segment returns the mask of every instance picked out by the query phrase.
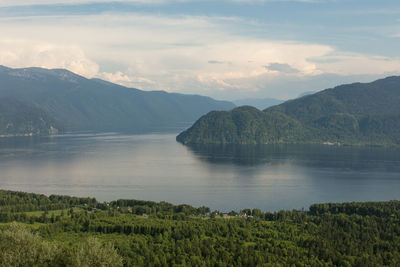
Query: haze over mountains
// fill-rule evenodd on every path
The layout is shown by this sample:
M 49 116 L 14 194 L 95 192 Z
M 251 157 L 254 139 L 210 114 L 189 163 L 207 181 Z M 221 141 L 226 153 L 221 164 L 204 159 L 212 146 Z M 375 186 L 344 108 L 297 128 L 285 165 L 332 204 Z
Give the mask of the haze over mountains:
M 0 65 L 0 96 L 1 102 L 6 102 L 10 99 L 18 102 L 22 109 L 28 110 L 35 107 L 36 112 L 30 112 L 31 115 L 36 113 L 47 114 L 41 118 L 47 120 L 54 126 L 67 131 L 114 131 L 143 132 L 155 130 L 160 131 L 167 131 L 171 129 L 181 128 L 192 123 L 201 116 L 212 110 L 231 110 L 235 105 L 231 102 L 215 100 L 211 98 L 197 95 L 186 95 L 161 91 L 142 91 L 137 89 L 124 87 L 98 79 L 88 79 L 63 69 L 52 69 L 34 68 L 12 69 Z M 38 124 L 34 122 L 33 132 L 37 133 Z M 32 124 L 32 120 L 25 116 L 26 124 Z M 16 117 L 21 116 L 13 113 L 12 116 Z M 2 134 L 12 132 L 10 127 L 9 131 Z
M 178 135 L 177 140 L 185 144 L 203 143 L 212 144 L 257 144 L 280 143 L 356 144 L 385 145 L 400 144 L 400 77 L 393 76 L 370 83 L 357 83 L 338 86 L 332 89 L 328 89 L 311 95 L 307 95 L 261 111 L 249 106 L 240 107 L 228 112 L 211 112 L 198 120 L 192 127 Z
M 370 83 L 357 83 L 340 86 L 279 104 L 278 99 L 247 99 L 238 101 L 237 104 L 249 103 L 257 107 L 264 105 L 269 107 L 262 111 L 250 106 L 244 106 L 231 110 L 235 105 L 231 102 L 215 100 L 211 98 L 197 95 L 187 95 L 157 91 L 143 91 L 118 85 L 98 79 L 88 79 L 63 69 L 52 69 L 35 68 L 13 69 L 0 66 L 0 136 L 52 134 L 67 131 L 105 131 L 128 132 L 171 131 L 183 128 L 201 117 L 192 127 L 178 136 L 177 140 L 183 143 L 242 144 L 287 143 L 368 144 L 380 145 L 385 144 L 400 144 L 400 77 L 393 76 Z
M 258 109 L 262 110 L 271 106 L 280 104 L 284 102 L 284 100 L 277 99 L 273 98 L 248 98 L 244 99 L 240 99 L 233 101 L 234 104 L 238 106 L 241 106 L 246 105 L 255 107 Z

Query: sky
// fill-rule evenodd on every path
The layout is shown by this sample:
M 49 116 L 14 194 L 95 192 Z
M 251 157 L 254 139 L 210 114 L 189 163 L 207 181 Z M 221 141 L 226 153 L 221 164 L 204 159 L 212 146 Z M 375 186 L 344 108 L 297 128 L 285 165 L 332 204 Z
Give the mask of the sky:
M 99 78 L 119 84 L 144 90 L 163 90 L 171 92 L 206 95 L 219 99 L 232 100 L 244 98 L 265 98 L 292 99 L 304 92 L 321 90 L 345 83 L 358 82 L 368 82 L 391 75 L 400 75 L 400 0 L 223 0 L 219 1 L 165 0 L 133 0 L 119 1 L 97 0 L 0 0 L 0 65 L 16 68 L 27 67 L 64 68 L 88 78 Z

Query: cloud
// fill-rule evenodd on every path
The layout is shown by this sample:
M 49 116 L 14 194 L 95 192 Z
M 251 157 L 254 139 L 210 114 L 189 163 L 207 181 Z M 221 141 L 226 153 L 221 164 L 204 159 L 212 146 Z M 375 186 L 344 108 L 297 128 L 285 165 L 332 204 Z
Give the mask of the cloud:
M 205 94 L 222 98 L 236 97 L 235 94 L 264 94 L 264 96 L 287 97 L 291 94 L 296 95 L 302 92 L 296 91 L 295 82 L 291 83 L 292 78 L 296 81 L 307 80 L 327 74 L 331 74 L 335 77 L 362 75 L 382 75 L 400 70 L 400 58 L 385 57 L 341 51 L 332 46 L 324 44 L 282 40 L 274 40 L 252 37 L 236 30 L 245 22 L 223 17 L 191 16 L 176 15 L 172 16 L 153 15 L 137 13 L 117 13 L 86 16 L 33 17 L 26 21 L 0 21 L 0 64 L 12 67 L 40 66 L 50 68 L 65 68 L 88 77 L 97 77 L 123 85 L 149 90 L 164 90 L 187 93 Z M 274 85 L 278 79 L 295 88 L 278 89 Z
M 400 14 L 400 7 L 399 9 L 398 6 L 394 8 L 387 7 L 385 8 L 380 7 L 368 8 L 355 9 L 351 9 L 343 11 L 341 11 L 342 15 L 344 13 L 360 15 L 395 15 Z
M 290 42 L 260 40 L 232 35 L 219 24 L 219 18 L 197 17 L 172 17 L 151 16 L 138 14 L 120 15 L 106 15 L 86 16 L 38 18 L 31 23 L 17 22 L 0 24 L 1 35 L 14 40 L 20 36 L 25 36 L 26 40 L 18 60 L 11 63 L 14 67 L 17 63 L 23 65 L 39 63 L 43 65 L 45 59 L 36 61 L 29 60 L 23 61 L 22 51 L 32 49 L 39 40 L 44 40 L 53 46 L 52 50 L 61 49 L 59 54 L 75 54 L 62 52 L 70 46 L 80 50 L 75 53 L 84 61 L 89 59 L 93 62 L 109 61 L 113 60 L 127 66 L 140 77 L 147 77 L 150 81 L 158 80 L 166 85 L 154 89 L 171 88 L 177 77 L 196 77 L 200 74 L 207 78 L 207 73 L 217 72 L 218 75 L 230 78 L 234 77 L 253 76 L 260 72 L 267 72 L 261 66 L 267 62 L 284 62 L 302 70 L 305 74 L 315 71 L 315 64 L 307 62 L 307 58 L 313 56 L 321 56 L 332 50 L 328 46 Z M 17 54 L 10 41 L 9 48 L 3 48 L 4 53 L 11 51 Z M 109 73 L 126 72 L 122 69 L 117 69 Z M 204 58 L 218 58 L 218 60 L 204 61 Z M 56 58 L 47 65 L 55 65 Z M 181 46 L 169 45 L 180 42 Z M 2 60 L 5 65 L 11 61 Z M 212 64 L 225 62 L 230 64 Z M 65 66 L 69 65 L 64 63 L 58 66 Z M 67 59 L 57 59 L 63 62 Z
M 262 3 L 279 2 L 292 2 L 309 3 L 322 3 L 336 1 L 334 0 L 230 0 L 231 2 L 248 3 Z
M 227 62 L 215 60 L 209 60 L 208 63 L 211 64 L 226 64 Z
M 132 75 L 126 74 L 120 71 L 118 71 L 114 73 L 102 72 L 97 75 L 100 78 L 113 83 L 121 85 L 126 86 L 137 88 L 144 88 L 149 85 L 152 86 L 156 84 L 155 82 L 148 79 L 144 77 L 139 77 Z
M 87 58 L 83 50 L 77 46 L 73 45 L 65 45 L 21 39 L 0 39 L 0 64 L 11 67 L 25 67 L 34 66 L 46 68 L 64 68 L 81 75 L 88 77 L 93 77 L 98 74 L 99 66 L 95 62 Z
M 400 33 L 395 33 L 393 34 L 392 34 L 388 37 L 396 38 L 400 38 Z
M 268 65 L 263 67 L 266 68 L 268 70 L 272 71 L 276 71 L 284 73 L 289 73 L 287 74 L 293 73 L 297 73 L 300 71 L 297 69 L 292 67 L 288 64 L 276 63 L 271 63 Z
M 316 58 L 318 63 L 318 69 L 323 73 L 331 73 L 339 75 L 376 75 L 388 73 L 398 73 L 400 69 L 400 58 L 395 57 L 391 57 L 368 55 L 357 53 L 341 52 L 337 51 L 337 52 L 329 54 Z
M 0 7 L 21 6 L 47 5 L 74 5 L 81 4 L 100 3 L 104 3 L 123 2 L 127 3 L 148 4 L 156 4 L 170 2 L 182 2 L 178 0 L 174 1 L 168 0 L 121 0 L 117 1 L 103 0 L 2 0 L 0 3 Z
M 114 3 L 118 2 L 125 3 L 141 4 L 145 5 L 162 4 L 185 2 L 195 2 L 198 0 L 2 0 L 0 3 L 0 7 L 21 6 L 46 5 L 74 5 L 96 3 Z M 252 4 L 258 3 L 279 2 L 290 2 L 315 3 L 328 2 L 333 0 L 225 0 L 225 2 L 232 2 Z

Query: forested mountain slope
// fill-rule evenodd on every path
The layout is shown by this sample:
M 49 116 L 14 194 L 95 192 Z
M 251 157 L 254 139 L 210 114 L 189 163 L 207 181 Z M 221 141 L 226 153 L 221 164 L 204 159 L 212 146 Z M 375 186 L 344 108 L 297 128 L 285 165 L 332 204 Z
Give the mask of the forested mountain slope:
M 21 136 L 44 135 L 57 134 L 63 132 L 63 128 L 57 120 L 45 111 L 38 107 L 31 106 L 25 103 L 12 99 L 0 99 L 0 136 Z
M 50 69 L 35 68 L 13 69 L 0 66 L 0 98 L 12 98 L 40 107 L 59 121 L 69 131 L 145 131 L 155 129 L 166 129 L 180 127 L 194 121 L 201 116 L 212 110 L 225 110 L 233 108 L 234 104 L 223 101 L 217 101 L 211 98 L 197 95 L 187 95 L 157 91 L 145 91 L 121 86 L 97 79 L 88 79 L 63 69 Z
M 187 144 L 191 143 L 240 144 L 296 143 L 329 143 L 383 145 L 400 145 L 400 77 L 389 77 L 370 83 L 357 83 L 339 86 L 283 103 L 260 111 L 250 107 L 240 107 L 228 112 L 212 112 L 202 117 L 190 128 L 177 137 L 178 141 Z

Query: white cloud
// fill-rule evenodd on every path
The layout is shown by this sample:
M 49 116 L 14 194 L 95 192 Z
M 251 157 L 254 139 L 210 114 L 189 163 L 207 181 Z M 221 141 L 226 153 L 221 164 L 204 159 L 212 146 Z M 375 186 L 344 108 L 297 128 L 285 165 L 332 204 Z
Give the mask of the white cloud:
M 103 72 L 98 74 L 98 77 L 105 80 L 109 81 L 113 83 L 126 86 L 144 88 L 148 86 L 153 86 L 157 83 L 144 77 L 138 77 L 134 75 L 131 75 L 118 71 L 114 73 Z
M 277 72 L 290 74 L 293 73 L 297 73 L 300 71 L 286 63 L 279 63 L 275 62 L 270 64 L 263 67 L 267 69 L 268 70 L 277 71 Z
M 293 2 L 310 3 L 320 3 L 329 2 L 333 0 L 229 0 L 232 2 L 249 3 L 259 3 L 276 2 Z
M 19 6 L 45 5 L 68 4 L 68 5 L 75 4 L 97 3 L 114 2 L 137 3 L 142 4 L 152 4 L 168 2 L 170 0 L 121 0 L 117 1 L 103 0 L 2 0 L 0 3 L 0 7 Z
M 331 73 L 341 75 L 372 75 L 383 74 L 393 72 L 398 72 L 400 69 L 400 58 L 379 56 L 374 56 L 355 53 L 338 52 L 331 55 L 327 55 L 320 57 L 320 63 L 318 63 L 318 68 L 324 73 Z
M 77 4 L 100 3 L 113 3 L 117 2 L 126 3 L 131 3 L 148 5 L 155 4 L 163 4 L 175 2 L 198 2 L 198 0 L 2 0 L 0 3 L 0 7 L 19 6 L 45 5 L 59 5 L 61 4 L 66 5 Z M 313 3 L 328 2 L 333 0 L 219 0 L 222 2 L 229 2 L 252 3 L 280 2 L 294 2 Z
M 87 58 L 82 49 L 74 45 L 63 45 L 46 42 L 18 39 L 0 39 L 0 64 L 10 67 L 23 67 L 34 66 L 46 68 L 64 68 L 87 77 L 92 77 L 98 74 L 99 67 L 95 62 Z
M 258 39 L 236 34 L 235 29 L 244 23 L 234 19 L 194 16 L 158 16 L 131 13 L 127 14 L 107 14 L 88 16 L 42 17 L 31 18 L 27 21 L 0 21 L 0 64 L 12 67 L 40 66 L 50 68 L 65 68 L 88 77 L 99 77 L 120 84 L 147 90 L 163 90 L 207 94 L 212 95 L 216 92 L 223 92 L 229 97 L 236 93 L 255 92 L 268 89 L 270 96 L 288 95 L 280 89 L 276 90 L 268 85 L 280 79 L 304 79 L 329 73 L 339 75 L 375 75 L 393 72 L 400 69 L 400 59 L 342 52 L 328 45 L 289 41 Z M 270 64 L 286 65 L 298 71 L 284 72 L 266 68 Z M 101 62 L 107 62 L 108 66 L 103 66 Z

